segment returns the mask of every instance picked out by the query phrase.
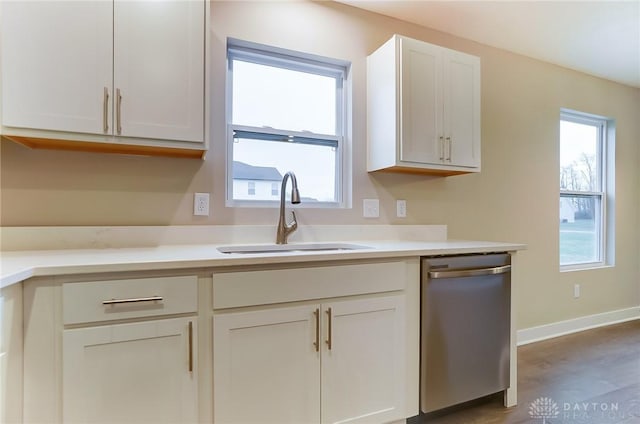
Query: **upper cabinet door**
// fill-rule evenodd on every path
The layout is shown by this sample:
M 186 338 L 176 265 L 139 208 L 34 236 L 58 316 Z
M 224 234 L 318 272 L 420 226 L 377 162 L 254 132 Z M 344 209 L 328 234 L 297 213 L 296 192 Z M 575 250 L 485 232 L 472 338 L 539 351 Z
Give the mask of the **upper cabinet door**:
M 442 134 L 441 124 L 442 120 L 442 49 L 433 45 L 406 38 L 400 38 L 401 64 L 401 139 L 399 156 L 402 161 L 421 163 L 441 163 L 442 145 L 440 138 Z
M 112 78 L 112 41 L 113 3 L 109 1 L 69 1 L 65 2 L 37 1 L 9 1 L 2 4 L 2 76 L 4 83 L 2 89 L 2 123 L 6 126 L 99 134 L 103 134 L 110 115 L 108 100 L 104 95 L 111 94 Z
M 200 142 L 204 142 L 204 85 L 205 1 L 125 1 L 115 0 L 114 7 L 114 97 L 115 134 L 123 136 Z
M 480 141 L 481 137 L 480 130 L 481 126 L 480 107 L 480 58 L 452 50 L 446 50 L 444 56 L 444 122 L 445 146 L 447 150 L 445 157 L 451 165 L 470 167 L 480 167 Z

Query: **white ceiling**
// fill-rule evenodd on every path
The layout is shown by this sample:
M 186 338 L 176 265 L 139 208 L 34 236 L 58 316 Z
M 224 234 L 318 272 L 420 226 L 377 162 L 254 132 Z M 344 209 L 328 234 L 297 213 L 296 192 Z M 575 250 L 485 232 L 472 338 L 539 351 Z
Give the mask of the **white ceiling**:
M 359 0 L 336 0 L 342 3 L 364 9 L 489 45 L 636 87 L 640 87 L 640 0 L 614 1 L 607 0 L 593 1 L 491 1 Z

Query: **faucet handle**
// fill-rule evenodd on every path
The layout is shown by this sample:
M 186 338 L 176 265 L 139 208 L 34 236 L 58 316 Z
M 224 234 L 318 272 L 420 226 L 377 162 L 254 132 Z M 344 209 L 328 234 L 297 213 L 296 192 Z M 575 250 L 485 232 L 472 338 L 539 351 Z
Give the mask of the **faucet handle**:
M 291 212 L 293 219 L 287 228 L 287 232 L 290 233 L 296 230 L 297 228 L 297 221 L 296 216 L 294 211 L 291 211 Z

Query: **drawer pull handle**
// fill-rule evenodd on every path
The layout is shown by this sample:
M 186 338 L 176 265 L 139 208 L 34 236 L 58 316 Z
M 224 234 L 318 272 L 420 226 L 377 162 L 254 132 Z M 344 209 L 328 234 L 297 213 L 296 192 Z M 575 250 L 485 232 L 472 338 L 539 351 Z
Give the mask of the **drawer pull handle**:
M 163 301 L 163 296 L 152 296 L 150 297 L 131 298 L 121 299 L 115 299 L 105 300 L 101 303 L 104 305 L 122 304 L 131 303 L 148 302 Z

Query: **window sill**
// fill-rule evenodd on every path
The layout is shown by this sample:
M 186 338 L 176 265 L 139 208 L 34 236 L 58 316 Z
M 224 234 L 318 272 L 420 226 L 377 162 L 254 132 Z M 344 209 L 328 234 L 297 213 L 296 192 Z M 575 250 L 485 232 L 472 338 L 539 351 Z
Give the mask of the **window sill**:
M 560 272 L 563 273 L 565 272 L 582 271 L 598 270 L 601 269 L 614 268 L 614 265 L 610 264 L 602 263 L 588 263 L 590 264 L 572 265 L 564 265 L 560 266 Z
M 340 203 L 334 202 L 302 202 L 296 205 L 292 205 L 289 201 L 289 197 L 288 195 L 284 206 L 289 210 L 306 209 L 310 209 L 314 208 L 319 209 L 346 209 L 347 207 Z M 255 200 L 257 201 L 247 200 L 226 200 L 225 205 L 226 207 L 235 208 L 237 207 L 242 208 L 279 208 L 280 204 L 280 201 L 263 201 Z

